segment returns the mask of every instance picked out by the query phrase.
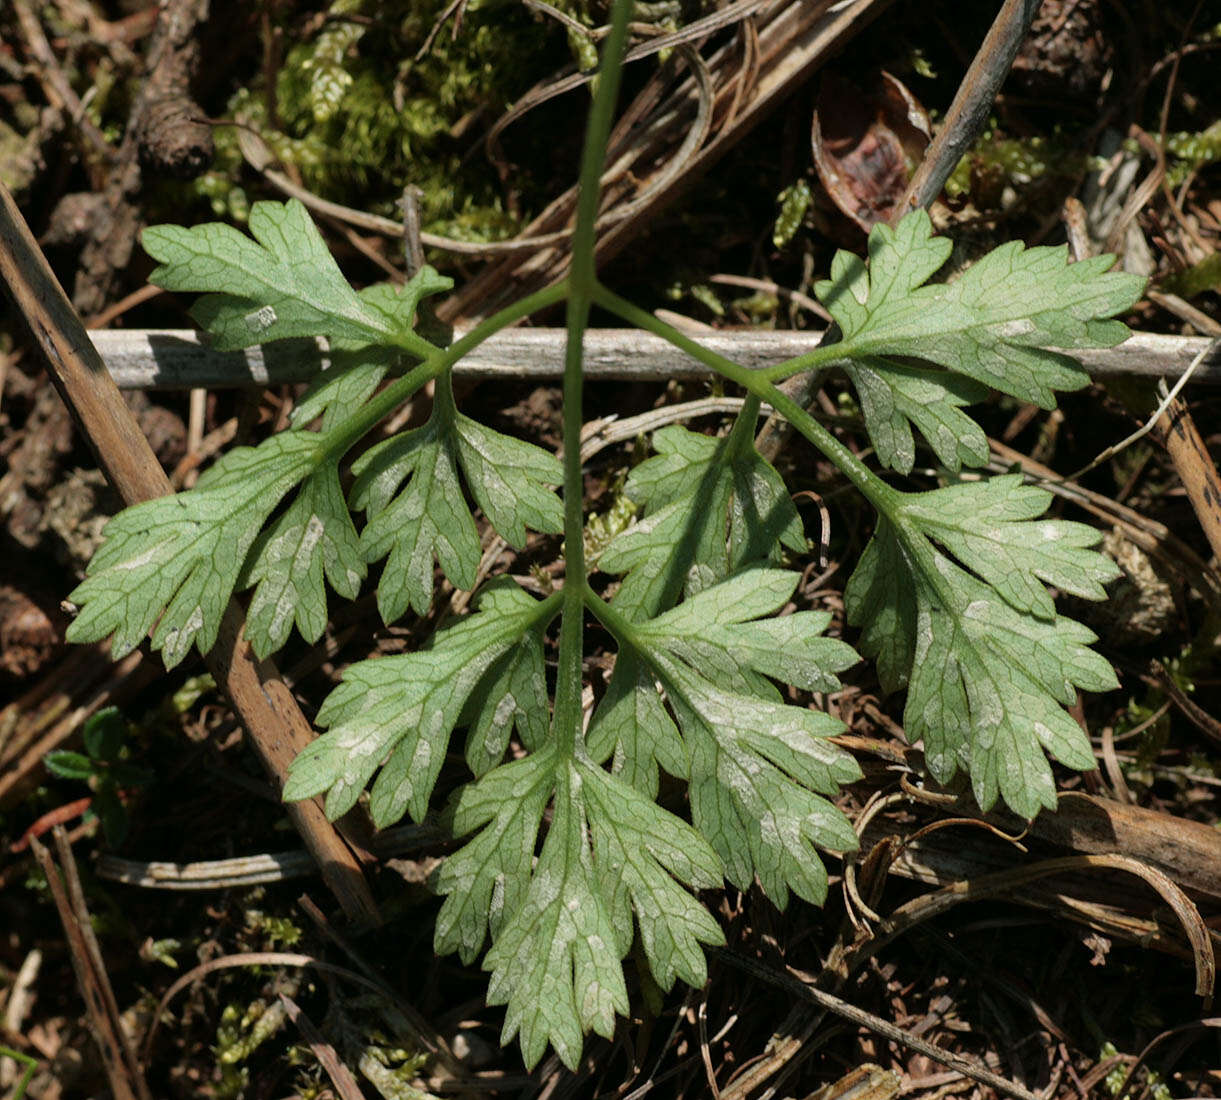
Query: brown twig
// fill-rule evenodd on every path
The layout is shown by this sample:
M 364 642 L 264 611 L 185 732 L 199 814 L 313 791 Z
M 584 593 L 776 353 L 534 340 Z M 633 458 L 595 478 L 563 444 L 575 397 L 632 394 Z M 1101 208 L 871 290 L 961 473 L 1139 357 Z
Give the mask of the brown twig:
M 366 1100 L 351 1073 L 340 1059 L 333 1046 L 327 1041 L 307 1014 L 285 993 L 279 993 L 279 999 L 289 1018 L 297 1027 L 334 1086 L 341 1100 Z
M 993 102 L 1041 5 L 1042 0 L 1005 0 L 968 70 L 934 138 L 913 175 L 899 208 L 901 212 L 930 205 L 940 194 L 945 182 L 984 126 Z
M 30 839 L 34 854 L 45 875 L 63 927 L 79 989 L 85 1001 L 88 1019 L 100 1052 L 115 1100 L 151 1100 L 151 1095 L 125 1032 L 117 1004 L 92 927 L 72 852 L 62 826 L 56 826 L 53 832 L 60 866 L 37 838 Z
M 732 967 L 770 984 L 800 999 L 807 1001 L 933 1060 L 1017 1100 L 1041 1100 L 1038 1096 L 1018 1084 L 996 1074 L 983 1065 L 931 1043 L 889 1022 L 811 984 L 800 980 L 789 972 L 783 972 L 726 948 L 714 948 L 711 953 Z
M 170 483 L 97 354 L 81 322 L 52 273 L 7 190 L 0 185 L 0 277 L 45 358 L 50 377 L 96 455 L 101 468 L 127 505 L 171 493 Z M 255 659 L 243 637 L 244 616 L 236 603 L 230 603 L 222 622 L 216 645 L 206 659 L 210 670 L 231 700 L 265 766 L 282 787 L 295 755 L 313 740 L 313 731 L 272 663 Z M 315 800 L 289 805 L 288 812 L 320 866 L 323 876 L 349 917 L 365 923 L 378 923 L 377 907 L 356 859 Z
M 1019 47 L 1042 0 L 1005 0 L 959 87 L 945 120 L 913 176 L 903 200 L 897 207 L 892 223 L 910 209 L 929 206 L 940 193 L 946 179 L 981 130 L 996 94 L 1011 67 Z M 756 445 L 765 458 L 774 459 L 791 435 L 792 428 L 784 418 L 772 416 L 757 436 Z M 822 372 L 812 371 L 794 377 L 779 387 L 802 407 L 808 405 L 819 385 Z M 819 344 L 838 339 L 838 330 L 832 328 Z

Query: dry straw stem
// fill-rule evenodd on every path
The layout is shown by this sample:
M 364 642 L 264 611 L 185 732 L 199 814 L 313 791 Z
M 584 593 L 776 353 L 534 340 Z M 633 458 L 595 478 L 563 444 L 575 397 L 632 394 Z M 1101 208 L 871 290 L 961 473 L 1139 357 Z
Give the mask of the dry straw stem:
M 1167 875 L 1139 860 L 1121 854 L 1097 854 L 1054 858 L 992 874 L 986 874 L 956 882 L 903 904 L 891 914 L 871 938 L 850 951 L 845 959 L 850 973 L 868 958 L 915 926 L 941 914 L 963 901 L 984 899 L 1010 893 L 1048 876 L 1090 870 L 1120 870 L 1139 877 L 1158 893 L 1179 920 L 1192 951 L 1196 977 L 1195 992 L 1211 1004 L 1216 975 L 1214 948 L 1209 931 L 1194 903 Z
M 0 185 L 0 278 L 44 356 L 51 379 L 97 457 L 100 466 L 127 505 L 172 493 L 171 485 L 94 348 L 80 320 L 54 276 L 6 188 Z M 238 605 L 230 603 L 216 644 L 205 663 L 231 700 L 265 766 L 281 787 L 295 755 L 313 740 L 312 729 L 272 663 L 256 661 L 242 635 L 244 618 Z M 319 864 L 325 880 L 350 919 L 372 924 L 380 922 L 376 905 L 357 860 L 315 800 L 288 806 L 288 813 Z
M 322 342 L 289 341 L 241 352 L 215 352 L 192 330 L 125 330 L 91 331 L 90 338 L 119 389 L 186 390 L 197 388 L 254 388 L 308 381 L 328 362 Z M 1125 343 L 1110 349 L 1080 349 L 1073 353 L 1093 378 L 1180 378 L 1196 358 L 1202 356 L 1191 377 L 1194 385 L 1221 385 L 1221 350 L 1205 338 L 1134 332 Z M 585 378 L 590 381 L 659 382 L 711 379 L 713 372 L 661 338 L 635 329 L 590 329 L 585 334 Z M 562 374 L 565 330 L 552 328 L 504 329 L 481 344 L 455 366 L 455 377 L 470 380 L 495 379 L 545 382 L 557 380 Z M 754 369 L 762 369 L 809 352 L 821 340 L 821 331 L 734 330 L 700 333 L 699 343 L 715 353 Z
M 63 927 L 79 989 L 85 1002 L 89 1024 L 100 1049 L 102 1060 L 115 1100 L 151 1100 L 151 1095 L 128 1039 L 93 929 L 72 851 L 63 828 L 57 825 L 53 833 L 60 866 L 37 837 L 30 841 L 36 858 L 44 873 Z
M 1221 562 L 1221 477 L 1183 399 L 1176 396 L 1162 407 L 1153 431 L 1166 450 L 1179 475 L 1185 490 L 1215 556 Z M 1160 304 L 1184 316 L 1200 331 L 1212 339 L 1213 348 L 1221 344 L 1221 323 L 1173 296 L 1154 292 L 1149 296 Z

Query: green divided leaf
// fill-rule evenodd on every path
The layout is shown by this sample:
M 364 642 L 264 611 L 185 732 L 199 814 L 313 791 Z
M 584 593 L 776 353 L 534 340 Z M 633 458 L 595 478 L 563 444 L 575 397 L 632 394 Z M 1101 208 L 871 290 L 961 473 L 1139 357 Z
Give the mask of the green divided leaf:
M 438 287 L 435 271 L 424 277 L 415 291 L 401 295 L 402 312 L 390 310 L 390 295 L 358 295 L 345 280 L 304 206 L 295 199 L 286 203 L 258 202 L 250 210 L 249 225 L 254 241 L 230 226 L 215 222 L 189 228 L 167 225 L 146 228 L 141 239 L 147 252 L 161 263 L 149 280 L 167 290 L 205 292 L 192 311 L 197 321 L 210 333 L 218 350 L 235 350 L 284 338 L 325 336 L 346 346 L 391 345 L 422 357 L 436 350 L 412 331 L 414 309 L 420 295 Z
M 326 581 L 344 599 L 355 600 L 367 571 L 358 539 L 340 487 L 337 463 L 328 461 L 307 478 L 289 508 L 260 536 L 246 572 L 245 583 L 258 583 L 247 614 L 247 634 L 257 655 L 263 658 L 285 644 L 294 622 L 305 641 L 313 643 L 322 635 L 327 623 Z
M 152 643 L 169 669 L 182 661 L 193 643 L 205 654 L 215 642 L 222 616 L 237 583 L 247 554 L 280 499 L 313 471 L 318 461 L 318 438 L 310 433 L 282 433 L 253 448 L 236 448 L 207 471 L 191 491 L 144 502 L 123 511 L 107 523 L 104 542 L 89 564 L 86 578 L 68 597 L 82 609 L 67 631 L 70 642 L 93 642 L 113 634 L 111 653 L 116 659 L 136 648 L 156 622 Z
M 1089 769 L 1095 765 L 1088 739 L 1063 708 L 1076 702 L 1076 690 L 1105 691 L 1118 686 L 1108 662 L 1088 648 L 1096 636 L 1076 622 L 1057 616 L 1041 579 L 1087 598 L 1098 598 L 1117 571 L 1108 558 L 1085 548 L 1098 541 L 1098 533 L 1079 523 L 1033 519 L 1044 511 L 1051 495 L 1012 476 L 905 497 L 897 511 L 902 529 L 882 520 L 845 592 L 850 622 L 862 625 L 861 652 L 877 657 L 881 682 L 888 691 L 909 684 L 904 720 L 909 737 L 923 740 L 929 771 L 941 782 L 948 782 L 961 767 L 969 772 L 977 801 L 986 810 L 1000 797 L 1016 812 L 1028 818 L 1057 800 L 1045 752 L 1074 769 Z M 957 558 L 957 565 L 934 542 Z
M 336 350 L 331 352 L 331 364 L 326 370 L 317 374 L 294 406 L 290 420 L 292 428 L 302 429 L 321 417 L 320 433 L 324 434 L 359 410 L 372 396 L 400 355 L 397 349 L 370 346 L 352 351 Z
M 480 777 L 502 760 L 514 729 L 526 750 L 536 751 L 545 743 L 548 726 L 549 700 L 544 665 L 543 622 L 524 633 L 503 656 L 496 661 L 471 695 L 459 722 L 467 727 L 466 762 L 475 776 Z
M 612 685 L 590 724 L 589 747 L 596 760 L 614 754 L 616 772 L 650 796 L 656 792 L 658 765 L 689 781 L 694 826 L 713 844 L 731 882 L 746 889 L 756 876 L 777 905 L 786 905 L 789 889 L 818 904 L 826 894 L 826 876 L 814 847 L 842 851 L 856 847 L 855 835 L 845 816 L 826 798 L 861 775 L 853 759 L 826 739 L 844 728 L 827 714 L 783 704 L 766 677 L 827 691 L 839 686 L 834 673 L 856 662 L 856 654 L 844 643 L 818 636 L 829 617 L 812 611 L 758 622 L 748 621 L 772 613 L 790 598 L 798 581 L 795 573 L 755 568 L 708 589 L 648 623 L 634 625 L 622 651 Z M 655 703 L 660 686 L 678 725 Z
M 945 372 L 918 369 L 879 357 L 864 357 L 842 365 L 856 389 L 864 420 L 880 463 L 905 474 L 913 469 L 916 453 L 913 425 L 925 437 L 941 464 L 955 472 L 963 466 L 985 466 L 990 455 L 986 434 L 961 408 L 982 400 L 988 391 L 970 378 Z
M 463 834 L 482 829 L 443 866 L 437 886 L 447 897 L 437 921 L 436 951 L 459 950 L 468 961 L 476 955 L 490 930 L 494 941 L 482 965 L 491 972 L 488 1003 L 507 1005 L 502 1042 L 518 1036 L 526 1065 L 533 1067 L 549 1043 L 569 1066 L 576 1066 L 587 1030 L 610 1037 L 616 1013 L 625 1014 L 629 1006 L 621 961 L 633 943 L 633 916 L 651 972 L 664 989 L 678 977 L 699 986 L 707 976 L 701 945 L 724 942 L 718 925 L 686 888 L 713 887 L 721 882 L 718 858 L 695 830 L 616 778 L 580 758 L 566 761 L 547 751 L 497 768 L 463 793 L 455 813 L 455 830 Z M 536 863 L 532 858 L 543 811 L 550 801 L 554 814 Z
M 460 465 L 472 495 L 498 533 L 518 550 L 525 546 L 526 526 L 549 534 L 563 530 L 561 503 L 548 486 L 562 481 L 562 468 L 555 457 L 534 446 L 487 429 L 439 402 L 429 423 L 375 445 L 352 465 L 357 477 L 351 496 L 352 506 L 367 512 L 369 521 L 360 539 L 367 562 L 374 562 L 390 555 L 378 588 L 378 607 L 386 623 L 399 617 L 410 607 L 422 615 L 432 602 L 434 558 L 452 584 L 461 589 L 473 588 L 480 558 L 480 540 L 457 475 Z
M 684 777 L 688 774 L 687 749 L 657 687 L 656 677 L 651 666 L 631 648 L 622 648 L 617 655 L 613 674 L 605 695 L 596 709 L 587 734 L 588 750 L 596 760 L 603 761 L 613 756 L 613 771 L 626 782 L 650 797 L 655 797 L 659 788 L 659 767 L 674 776 Z
M 558 600 L 536 601 L 508 579 L 493 581 L 481 595 L 478 612 L 437 633 L 430 648 L 400 656 L 375 658 L 351 665 L 321 707 L 316 722 L 329 731 L 303 750 L 293 762 L 283 796 L 287 800 L 299 800 L 327 792 L 326 811 L 333 820 L 350 809 L 377 769 L 382 768 L 372 789 L 370 812 L 379 828 L 392 823 L 409 812 L 417 822 L 423 819 L 454 727 L 468 699 L 492 665 L 522 637 L 554 614 Z
M 436 413 L 425 426 L 396 435 L 369 449 L 352 464 L 357 478 L 349 497 L 352 508 L 366 511 L 368 519 L 360 540 L 366 560 L 373 563 L 389 555 L 378 588 L 378 607 L 384 622 L 393 622 L 411 606 L 419 615 L 426 612 L 433 599 L 434 558 L 455 588 L 472 589 L 480 557 L 480 540 L 458 479 L 452 437 Z M 406 479 L 406 487 L 396 492 Z
M 663 646 L 714 682 L 742 693 L 778 700 L 778 694 L 767 678 L 813 691 L 831 692 L 842 686 L 834 674 L 858 662 L 854 650 L 842 641 L 821 636 L 831 619 L 830 613 L 805 611 L 771 618 L 793 595 L 798 575 L 778 569 L 749 568 L 638 627 L 637 637 Z
M 955 470 L 965 461 L 982 464 L 981 434 L 966 425 L 958 407 L 977 399 L 978 390 L 953 377 L 913 372 L 880 357 L 915 357 L 1044 408 L 1055 407 L 1054 391 L 1078 389 L 1087 383 L 1086 373 L 1073 359 L 1054 350 L 1113 346 L 1127 338 L 1127 327 L 1111 318 L 1131 307 L 1143 292 L 1144 278 L 1110 270 L 1114 257 L 1100 256 L 1069 265 L 1065 248 L 1025 247 L 1019 242 L 1004 243 L 948 284 L 921 285 L 946 262 L 952 247 L 950 240 L 933 236 L 930 218 L 923 210 L 911 212 L 893 229 L 879 223 L 869 235 L 869 269 L 860 258 L 841 251 L 834 259 L 830 278 L 814 288 L 842 330 L 845 358 L 857 362 L 852 378 L 860 393 L 868 431 L 884 463 L 909 471 L 914 458 L 908 421 L 925 433 L 943 463 Z
M 840 852 L 855 849 L 857 841 L 849 820 L 826 796 L 837 795 L 840 785 L 861 778 L 854 758 L 825 739 L 844 730 L 841 722 L 823 713 L 734 693 L 717 686 L 686 664 L 660 651 L 651 651 L 650 659 L 677 717 L 689 755 L 689 784 L 693 824 L 710 842 L 724 864 L 727 879 L 746 890 L 756 877 L 769 897 L 782 909 L 787 903 L 790 889 L 815 905 L 825 901 L 827 880 L 816 846 Z
M 440 870 L 436 889 L 446 897 L 436 922 L 435 945 L 438 954 L 457 951 L 465 964 L 475 960 L 489 935 L 495 940 L 508 917 L 518 912 L 529 888 L 540 825 L 553 793 L 555 760 L 552 753 L 540 752 L 500 765 L 460 791 L 451 827 L 456 836 L 471 836 L 463 847 L 448 857 Z
M 644 508 L 644 517 L 613 540 L 602 553 L 597 564 L 605 571 L 627 573 L 613 602 L 616 609 L 631 619 L 644 619 L 674 605 L 683 594 L 693 595 L 750 562 L 776 559 L 781 545 L 799 553 L 806 548 L 801 522 L 783 482 L 773 467 L 750 445 L 740 445 L 734 435 L 718 440 L 672 425 L 653 434 L 653 445 L 658 454 L 633 469 L 626 486 L 627 495 Z
M 550 487 L 563 482 L 563 467 L 556 457 L 536 446 L 497 432 L 461 414 L 456 414 L 454 425 L 454 438 L 458 460 L 473 497 L 499 535 L 515 549 L 525 548 L 527 528 L 553 534 L 563 531 L 563 512 L 561 503 Z
M 904 496 L 902 514 L 994 589 L 1012 608 L 1048 620 L 1055 616 L 1054 604 L 1042 581 L 1083 599 L 1100 600 L 1106 597 L 1104 585 L 1119 576 L 1120 570 L 1113 561 L 1092 549 L 1101 540 L 1098 530 L 1083 523 L 1042 518 L 1053 497 L 1049 491 L 1023 483 L 1020 475 L 1012 474 Z

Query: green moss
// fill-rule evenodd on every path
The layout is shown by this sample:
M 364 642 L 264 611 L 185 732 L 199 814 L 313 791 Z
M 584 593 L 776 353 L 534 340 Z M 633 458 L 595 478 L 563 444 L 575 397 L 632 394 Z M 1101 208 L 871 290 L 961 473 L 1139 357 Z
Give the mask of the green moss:
M 1180 186 L 1192 172 L 1221 160 L 1221 120 L 1202 131 L 1173 133 L 1166 136 L 1165 147 L 1167 154 L 1173 159 L 1167 170 L 1167 182 L 1173 187 Z
M 1162 289 L 1186 299 L 1190 299 L 1206 291 L 1221 288 L 1221 253 L 1215 253 L 1186 270 L 1169 276 L 1162 280 Z
M 1101 162 L 1055 136 L 1048 138 L 1037 136 L 1021 139 L 1001 137 L 989 131 L 983 135 L 960 161 L 946 183 L 946 192 L 952 199 L 970 193 L 973 171 L 997 175 L 1003 184 L 1025 184 L 1049 175 L 1075 175 L 1092 168 L 1101 166 Z
M 534 82 L 562 63 L 567 52 L 564 30 L 555 23 L 535 21 L 523 9 L 491 0 L 476 0 L 468 4 L 456 39 L 449 24 L 437 32 L 428 51 L 416 59 L 445 6 L 443 0 L 334 0 L 318 33 L 293 42 L 291 36 L 303 21 L 296 17 L 282 28 L 291 42 L 275 81 L 276 127 L 270 124 L 266 87 L 242 88 L 230 101 L 229 113 L 258 129 L 278 158 L 296 167 L 306 187 L 323 197 L 392 217 L 403 187 L 411 183 L 423 190 L 422 219 L 424 229 L 476 241 L 498 239 L 516 232 L 520 222 L 506 211 L 499 189 L 482 155 L 467 157 L 481 130 L 467 125 L 474 116 L 490 122 Z M 220 215 L 236 216 L 245 206 L 244 194 L 235 204 L 223 181 L 236 179 L 239 160 L 235 139 L 222 139 L 214 172 L 196 185 Z

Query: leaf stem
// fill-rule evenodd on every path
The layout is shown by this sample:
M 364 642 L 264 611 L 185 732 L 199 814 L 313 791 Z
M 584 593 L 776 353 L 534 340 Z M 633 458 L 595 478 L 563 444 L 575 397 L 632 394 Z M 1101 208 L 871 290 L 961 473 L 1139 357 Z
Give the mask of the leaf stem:
M 562 759 L 571 757 L 580 739 L 583 672 L 585 564 L 583 542 L 583 506 L 584 492 L 580 440 L 583 423 L 583 339 L 597 282 L 595 266 L 596 220 L 607 141 L 617 99 L 632 0 L 615 0 L 610 34 L 603 50 L 596 90 L 591 106 L 582 156 L 567 309 L 567 336 L 563 388 L 565 584 L 559 643 L 557 681 L 553 721 L 554 744 Z
M 820 346 L 802 355 L 794 357 L 758 371 L 759 376 L 772 383 L 777 383 L 804 371 L 822 368 L 836 362 L 853 358 L 859 351 L 847 341 Z
M 626 646 L 636 649 L 641 649 L 632 621 L 596 593 L 586 580 L 581 587 L 581 596 L 584 607 L 588 609 L 611 634 L 620 648 Z
M 377 423 L 428 381 L 438 377 L 491 336 L 519 320 L 563 300 L 568 291 L 568 280 L 563 280 L 509 306 L 482 322 L 447 348 L 436 352 L 388 386 L 349 418 L 334 427 L 321 441 L 321 454 L 325 457 L 338 457 L 347 451 Z
M 903 494 L 885 483 L 832 434 L 767 378 L 767 372 L 744 367 L 712 351 L 598 283 L 593 300 L 629 323 L 665 339 L 706 366 L 739 385 L 751 395 L 768 403 L 790 421 L 797 430 L 839 468 L 844 475 L 878 510 L 889 518 L 895 513 Z

